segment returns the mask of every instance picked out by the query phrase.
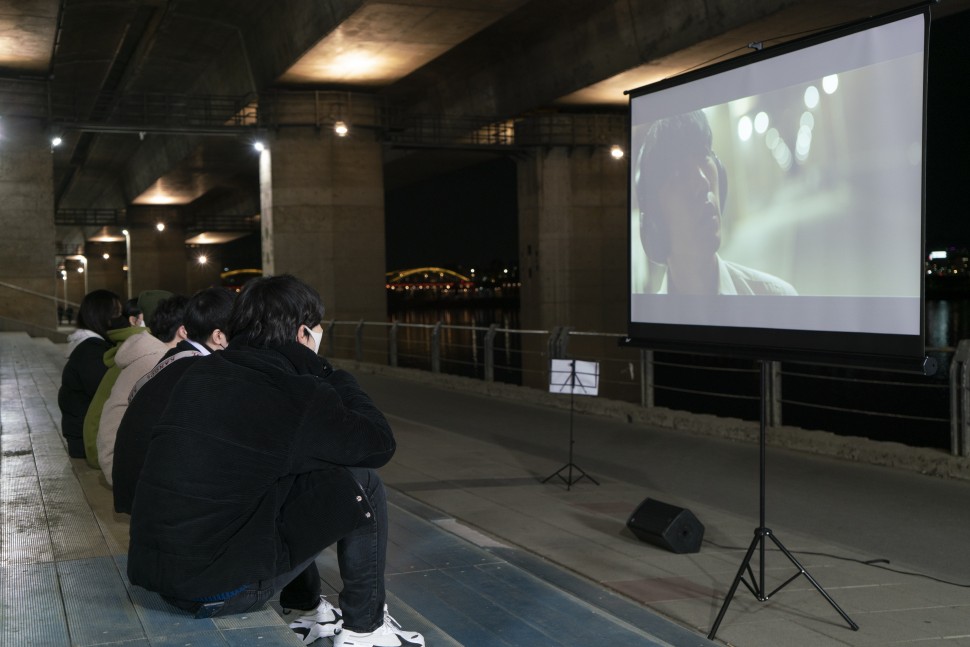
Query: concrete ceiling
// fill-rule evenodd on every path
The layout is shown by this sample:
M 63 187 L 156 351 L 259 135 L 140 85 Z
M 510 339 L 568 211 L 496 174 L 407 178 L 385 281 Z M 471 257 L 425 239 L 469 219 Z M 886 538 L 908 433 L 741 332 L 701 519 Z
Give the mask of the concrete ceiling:
M 0 78 L 47 92 L 64 142 L 54 151 L 56 203 L 59 209 L 124 209 L 131 205 L 183 205 L 189 213 L 254 213 L 258 208 L 255 156 L 247 153 L 249 139 L 225 123 L 253 106 L 262 92 L 281 90 L 339 90 L 375 94 L 397 110 L 456 119 L 480 116 L 499 121 L 537 112 L 562 111 L 624 112 L 625 91 L 748 51 L 748 43 L 776 44 L 806 34 L 912 5 L 908 0 L 513 0 L 291 0 L 0 0 Z M 409 153 L 404 164 L 400 152 L 387 154 L 388 185 L 417 180 L 421 155 Z M 947 0 L 932 9 L 936 18 L 969 9 L 970 0 Z

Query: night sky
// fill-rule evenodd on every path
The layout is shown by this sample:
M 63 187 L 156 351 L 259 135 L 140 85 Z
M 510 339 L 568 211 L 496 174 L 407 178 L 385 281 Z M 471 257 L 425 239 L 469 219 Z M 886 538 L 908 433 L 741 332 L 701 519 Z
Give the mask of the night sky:
M 516 166 L 512 159 L 506 158 L 482 163 L 389 192 L 385 196 L 386 255 L 388 271 L 426 266 L 439 266 L 457 270 L 482 269 L 493 265 L 508 266 L 517 264 L 517 199 Z

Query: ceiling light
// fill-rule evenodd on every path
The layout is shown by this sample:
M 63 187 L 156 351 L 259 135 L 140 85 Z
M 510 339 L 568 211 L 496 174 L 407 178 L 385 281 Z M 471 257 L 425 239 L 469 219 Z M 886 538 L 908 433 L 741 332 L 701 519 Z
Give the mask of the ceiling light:
M 62 138 L 59 136 L 54 136 L 51 140 L 51 145 L 52 147 L 56 147 L 60 146 L 63 142 Z
M 624 156 L 624 152 L 622 148 L 618 145 L 613 145 L 610 150 L 611 156 L 615 159 L 620 159 Z
M 256 141 L 253 145 L 256 151 L 261 152 L 265 150 L 265 145 L 260 141 Z
M 158 232 L 163 232 L 165 229 L 165 225 L 163 222 L 159 222 L 156 224 L 156 228 Z
M 110 258 L 110 254 L 106 252 L 102 254 L 102 256 L 104 260 L 108 260 Z
M 349 131 L 347 124 L 343 121 L 336 121 L 334 125 L 334 131 L 338 136 L 343 137 L 347 135 Z

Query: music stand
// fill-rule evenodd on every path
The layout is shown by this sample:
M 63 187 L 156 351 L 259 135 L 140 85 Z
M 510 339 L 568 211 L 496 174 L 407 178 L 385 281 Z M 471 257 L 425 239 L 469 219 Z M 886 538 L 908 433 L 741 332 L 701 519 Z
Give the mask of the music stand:
M 543 479 L 540 483 L 545 483 L 554 477 L 559 477 L 567 486 L 567 492 L 573 484 L 585 477 L 597 486 L 599 483 L 573 462 L 574 432 L 573 428 L 574 408 L 574 397 L 576 393 L 594 396 L 598 394 L 599 365 L 595 362 L 553 359 L 550 374 L 550 393 L 570 393 L 570 414 L 569 437 L 568 462 L 556 471 Z M 573 470 L 580 474 L 573 479 Z M 567 471 L 568 476 L 563 476 L 562 471 Z
M 754 530 L 754 538 L 751 543 L 709 634 L 708 639 L 713 640 L 740 582 L 744 584 L 757 600 L 765 602 L 801 575 L 805 576 L 811 584 L 840 615 L 855 632 L 860 628 L 839 606 L 834 600 L 811 575 L 765 524 L 766 515 L 765 510 L 766 470 L 765 466 L 768 388 L 770 373 L 767 360 L 761 360 L 761 411 L 760 434 L 760 526 Z M 796 573 L 769 593 L 765 593 L 765 546 L 766 538 L 771 540 L 797 569 Z M 756 580 L 750 564 L 755 548 L 759 548 L 759 578 Z M 750 583 L 744 576 L 746 571 L 750 579 Z

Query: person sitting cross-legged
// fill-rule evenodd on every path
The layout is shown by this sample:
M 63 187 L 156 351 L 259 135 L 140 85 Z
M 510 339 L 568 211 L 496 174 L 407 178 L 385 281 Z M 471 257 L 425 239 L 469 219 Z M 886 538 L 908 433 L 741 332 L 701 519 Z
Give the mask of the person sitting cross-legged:
M 198 359 L 184 372 L 153 430 L 132 506 L 127 573 L 132 584 L 160 593 L 167 603 L 201 617 L 247 612 L 259 608 L 279 592 L 282 606 L 303 611 L 290 625 L 306 644 L 333 634 L 335 647 L 424 647 L 423 635 L 402 629 L 386 611 L 384 573 L 388 526 L 385 488 L 375 469 L 389 462 L 397 446 L 386 418 L 348 372 L 334 369 L 318 354 L 324 308 L 316 291 L 292 275 L 257 278 L 247 283 L 235 301 L 228 323 L 229 348 Z M 323 549 L 336 542 L 342 585 L 338 610 L 323 597 L 315 560 Z

